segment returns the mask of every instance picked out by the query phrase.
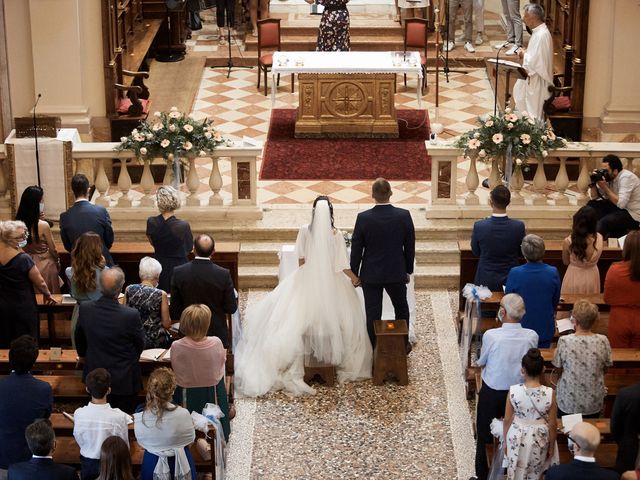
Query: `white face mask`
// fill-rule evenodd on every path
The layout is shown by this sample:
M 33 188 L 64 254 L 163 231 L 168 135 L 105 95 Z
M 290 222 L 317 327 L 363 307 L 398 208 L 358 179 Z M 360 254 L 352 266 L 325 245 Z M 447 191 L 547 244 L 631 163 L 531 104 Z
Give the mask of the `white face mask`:
M 499 309 L 497 313 L 497 317 L 500 322 L 503 323 L 504 321 L 504 307 L 499 307 Z
M 43 213 L 44 212 L 44 208 L 45 206 L 44 202 L 40 202 L 39 205 L 39 209 L 40 213 Z
M 27 246 L 27 241 L 28 240 L 24 239 L 17 243 L 19 248 L 23 248 Z

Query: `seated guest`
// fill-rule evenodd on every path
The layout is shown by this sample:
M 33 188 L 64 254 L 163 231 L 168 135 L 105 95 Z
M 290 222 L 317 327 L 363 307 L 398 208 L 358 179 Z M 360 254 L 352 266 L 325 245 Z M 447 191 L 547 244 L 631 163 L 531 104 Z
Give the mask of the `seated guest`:
M 180 206 L 180 201 L 177 190 L 170 186 L 162 186 L 157 190 L 156 199 L 160 215 L 147 218 L 146 234 L 154 249 L 154 256 L 162 266 L 158 287 L 166 292 L 170 292 L 171 284 L 171 279 L 174 267 L 187 263 L 189 254 L 193 248 L 193 236 L 188 222 L 175 218 L 175 212 Z
M 128 415 L 121 410 L 112 408 L 107 401 L 107 395 L 110 391 L 111 376 L 108 371 L 103 368 L 97 368 L 88 374 L 85 381 L 87 391 L 91 396 L 91 401 L 87 406 L 76 409 L 74 415 L 74 424 L 73 433 L 76 441 L 80 448 L 81 480 L 92 480 L 98 477 L 100 471 L 101 447 L 106 438 L 114 435 L 119 436 L 125 442 L 128 449 L 128 431 L 127 427 Z
M 522 221 L 508 218 L 506 210 L 511 198 L 508 188 L 502 185 L 498 185 L 490 193 L 489 203 L 492 209 L 491 217 L 475 222 L 473 228 L 471 239 L 471 246 L 473 254 L 480 258 L 474 280 L 475 285 L 484 285 L 492 291 L 502 291 L 508 274 L 511 268 L 519 265 L 519 260 L 521 255 L 520 246 L 525 234 L 525 227 Z
M 569 436 L 569 445 L 575 458 L 570 464 L 556 465 L 551 467 L 546 473 L 545 480 L 618 480 L 618 476 L 615 472 L 603 468 L 598 465 L 595 460 L 595 454 L 600 442 L 600 433 L 594 425 L 584 422 L 580 422 L 573 426 Z
M 147 385 L 146 403 L 143 411 L 134 414 L 134 428 L 137 441 L 145 449 L 142 466 L 141 480 L 152 480 L 160 478 L 190 479 L 196 480 L 195 466 L 188 446 L 195 441 L 195 431 L 189 411 L 171 403 L 176 387 L 176 377 L 172 370 L 165 368 L 160 368 L 153 371 L 149 378 Z
M 99 236 L 93 232 L 86 232 L 81 235 L 75 243 L 71 252 L 71 266 L 66 269 L 65 273 L 70 282 L 71 294 L 77 303 L 74 307 L 71 322 L 71 336 L 74 347 L 75 341 L 74 335 L 78 318 L 80 304 L 87 301 L 98 300 L 102 295 L 100 281 L 100 274 L 106 268 L 105 263 L 105 259 L 102 253 L 102 242 Z
M 27 238 L 27 245 L 22 249 L 31 256 L 49 289 L 53 293 L 61 293 L 62 280 L 59 276 L 59 259 L 49 223 L 43 219 L 44 204 L 43 200 L 44 192 L 40 186 L 34 185 L 26 188 L 22 193 L 19 206 L 16 215 L 16 220 L 24 222 L 30 234 Z
M 507 294 L 502 298 L 498 311 L 498 317 L 502 323 L 501 328 L 490 329 L 483 335 L 481 352 L 476 364 L 482 367 L 482 386 L 479 393 L 476 420 L 477 442 L 475 462 L 476 477 L 481 480 L 486 480 L 488 473 L 485 446 L 493 441 L 490 426 L 492 419 L 504 417 L 507 396 L 510 386 L 522 382 L 520 362 L 529 349 L 535 347 L 538 343 L 538 336 L 535 331 L 521 327 L 520 321 L 525 314 L 525 305 L 523 300 L 518 294 Z
M 54 463 L 52 456 L 55 448 L 55 433 L 49 421 L 42 419 L 38 419 L 27 427 L 25 433 L 25 438 L 32 455 L 30 460 L 10 465 L 8 471 L 8 480 L 77 480 L 78 478 L 75 470 L 69 466 Z
M 0 380 L 0 478 L 6 478 L 6 471 L 9 465 L 14 463 L 28 460 L 31 455 L 25 439 L 24 433 L 27 426 L 38 418 L 48 418 L 51 414 L 53 402 L 53 394 L 51 386 L 46 382 L 33 378 L 30 371 L 38 357 L 39 350 L 35 338 L 24 335 L 12 341 L 9 353 L 9 365 L 12 370 L 11 374 Z
M 560 298 L 560 278 L 557 268 L 546 264 L 542 262 L 545 250 L 544 240 L 537 235 L 529 234 L 523 238 L 521 249 L 527 263 L 524 265 L 512 268 L 508 275 L 506 284 L 505 293 L 518 293 L 523 298 L 526 308 L 526 313 L 522 321 L 523 327 L 535 330 L 539 337 L 538 348 L 549 348 L 555 333 L 555 311 Z
M 624 261 L 612 264 L 606 274 L 604 290 L 604 300 L 610 307 L 610 312 L 608 328 L 608 337 L 613 348 L 640 348 L 640 231 L 629 232 L 624 243 L 622 255 Z
M 141 283 L 129 285 L 126 289 L 125 294 L 126 305 L 139 311 L 145 334 L 145 348 L 168 348 L 171 342 L 171 338 L 168 331 L 171 326 L 167 293 L 157 287 L 162 268 L 161 264 L 156 259 L 149 257 L 145 257 L 140 260 L 139 273 Z
M 225 416 L 221 420 L 226 441 L 230 432 L 228 403 L 224 380 L 225 372 L 226 353 L 220 338 L 213 336 L 207 336 L 211 314 L 210 310 L 206 305 L 200 304 L 188 306 L 184 311 L 180 319 L 180 330 L 186 337 L 174 342 L 171 347 L 171 364 L 176 376 L 177 384 L 183 392 L 177 392 L 186 396 L 187 392 L 185 389 L 189 389 L 189 395 L 200 400 L 181 402 L 187 408 L 200 412 L 207 402 L 218 404 Z M 207 365 L 206 369 L 201 365 Z
M 104 440 L 101 447 L 100 454 L 100 474 L 97 480 L 135 480 L 132 473 L 131 458 L 128 443 L 118 436 L 110 436 Z
M 0 221 L 0 348 L 8 348 L 11 341 L 19 336 L 27 334 L 39 339 L 39 321 L 34 289 L 38 290 L 44 294 L 44 298 L 47 303 L 55 303 L 44 280 L 30 255 L 24 253 L 22 249 L 26 244 L 29 233 L 24 223 L 20 221 Z
M 618 391 L 613 408 L 610 425 L 612 435 L 618 446 L 616 461 L 616 471 L 619 473 L 634 469 L 636 465 L 636 459 L 639 449 L 640 421 L 640 383 L 624 387 Z
M 606 393 L 604 377 L 607 367 L 612 366 L 611 350 L 607 336 L 594 333 L 590 330 L 599 317 L 597 306 L 585 300 L 580 300 L 575 303 L 571 317 L 575 330 L 575 334 L 559 337 L 553 361 L 554 366 L 562 369 L 562 374 L 557 386 L 558 416 L 579 413 L 586 418 L 598 418 L 601 410 Z
M 75 197 L 75 204 L 60 215 L 60 235 L 66 250 L 70 252 L 76 241 L 83 233 L 91 231 L 97 234 L 101 238 L 102 253 L 108 266 L 113 265 L 113 260 L 109 252 L 114 240 L 114 235 L 109 214 L 106 208 L 91 203 L 88 197 L 89 182 L 86 176 L 82 174 L 75 174 L 71 181 L 71 187 Z
M 144 346 L 144 333 L 138 310 L 117 303 L 124 281 L 124 274 L 118 266 L 101 272 L 102 297 L 98 300 L 82 303 L 79 308 L 79 317 L 75 337 L 78 355 L 85 358 L 83 376 L 85 381 L 89 372 L 97 368 L 105 368 L 111 374 L 111 393 L 108 398 L 110 405 L 131 414 L 135 408 L 136 395 L 142 388 L 142 381 L 139 358 Z

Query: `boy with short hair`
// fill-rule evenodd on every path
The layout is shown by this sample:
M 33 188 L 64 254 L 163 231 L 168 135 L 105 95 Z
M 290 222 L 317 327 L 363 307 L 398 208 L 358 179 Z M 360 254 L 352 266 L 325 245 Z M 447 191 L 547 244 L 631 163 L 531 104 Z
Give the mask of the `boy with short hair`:
M 110 392 L 111 375 L 105 368 L 96 368 L 87 375 L 85 382 L 87 392 L 91 395 L 91 402 L 86 406 L 77 409 L 74 414 L 74 428 L 73 433 L 76 441 L 80 447 L 81 471 L 81 480 L 93 480 L 99 476 L 100 464 L 100 452 L 103 441 L 110 436 L 119 436 L 128 444 L 128 430 L 127 425 L 131 420 L 127 414 L 119 409 L 111 407 L 107 400 L 107 396 Z

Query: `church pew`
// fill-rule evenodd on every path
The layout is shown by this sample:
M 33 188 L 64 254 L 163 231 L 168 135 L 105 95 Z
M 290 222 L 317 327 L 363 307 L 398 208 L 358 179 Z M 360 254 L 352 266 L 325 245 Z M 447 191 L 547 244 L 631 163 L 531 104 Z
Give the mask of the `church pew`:
M 640 368 L 640 349 L 622 348 L 612 348 L 612 359 L 614 363 L 613 368 Z M 555 353 L 555 348 L 550 348 L 546 349 L 541 349 L 541 352 L 547 367 L 552 367 L 551 363 Z
M 115 242 L 111 247 L 110 252 L 113 258 L 115 264 L 122 268 L 125 274 L 125 286 L 130 284 L 139 282 L 139 263 L 142 258 L 146 256 L 153 256 L 154 250 L 152 246 L 149 242 Z M 238 288 L 238 259 L 240 248 L 240 242 L 224 242 L 223 241 L 215 243 L 215 251 L 211 259 L 217 264 L 225 268 L 229 269 L 235 287 Z M 62 273 L 66 268 L 70 266 L 70 255 L 61 243 L 56 243 L 56 248 L 59 253 Z M 67 282 L 66 275 L 63 275 L 65 282 Z M 193 259 L 193 253 L 189 258 Z
M 459 282 L 460 300 L 460 307 L 462 310 L 464 303 L 464 299 L 462 296 L 462 290 L 467 283 L 473 283 L 479 259 L 472 254 L 470 240 L 459 240 L 458 244 L 460 252 L 460 278 Z M 543 262 L 558 268 L 561 277 L 562 279 L 567 268 L 562 262 L 562 240 L 545 240 L 545 251 Z M 610 247 L 605 243 L 602 254 L 598 262 L 602 290 L 604 286 L 604 279 L 611 264 L 621 260 L 621 249 L 618 247 Z M 524 257 L 520 263 L 525 263 Z

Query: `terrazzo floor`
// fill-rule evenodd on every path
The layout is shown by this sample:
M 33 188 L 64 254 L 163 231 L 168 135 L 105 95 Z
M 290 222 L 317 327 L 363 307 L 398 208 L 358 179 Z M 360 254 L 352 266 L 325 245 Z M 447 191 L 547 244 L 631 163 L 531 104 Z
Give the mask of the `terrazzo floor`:
M 465 479 L 471 476 L 474 446 L 469 410 L 465 399 L 452 315 L 457 311 L 457 294 L 445 291 L 417 291 L 416 296 L 417 313 L 416 332 L 419 340 L 409 357 L 409 385 L 404 387 L 388 384 L 378 388 L 368 381 L 329 387 L 318 386 L 316 396 L 292 398 L 282 393 L 272 393 L 257 399 L 236 399 L 237 414 L 232 423 L 233 432 L 228 451 L 228 479 L 327 479 L 331 478 L 414 479 Z M 241 293 L 241 305 L 249 305 L 259 300 L 265 292 L 259 289 Z

